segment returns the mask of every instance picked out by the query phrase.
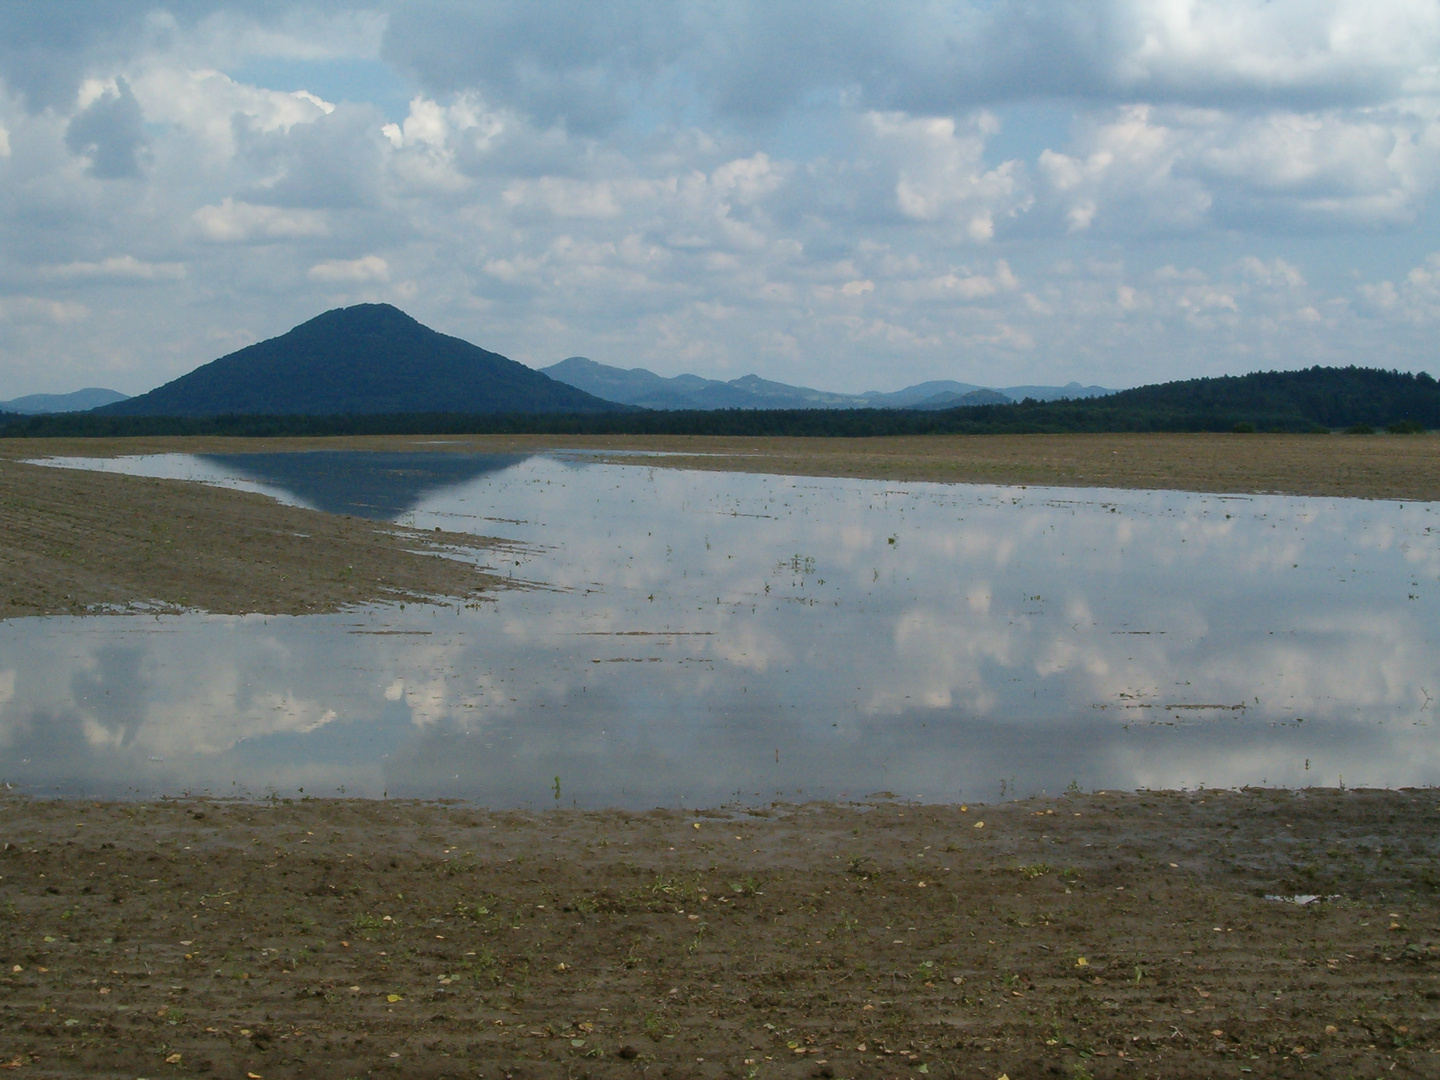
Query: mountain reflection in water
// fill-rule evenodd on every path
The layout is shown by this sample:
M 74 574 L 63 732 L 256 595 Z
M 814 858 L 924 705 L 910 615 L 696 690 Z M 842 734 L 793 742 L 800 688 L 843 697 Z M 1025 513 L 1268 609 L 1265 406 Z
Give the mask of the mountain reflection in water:
M 919 799 L 990 799 L 1065 789 L 1301 784 L 1402 785 L 1440 782 L 1433 698 L 1440 689 L 1440 517 L 1434 504 L 919 484 L 685 472 L 643 464 L 585 465 L 544 457 L 454 465 L 453 484 L 439 484 L 433 455 L 334 455 L 322 484 L 245 456 L 130 461 L 122 467 L 282 490 L 313 505 L 391 507 L 415 524 L 506 535 L 525 546 L 502 571 L 553 585 L 551 591 L 504 591 L 479 608 L 370 609 L 331 617 L 30 618 L 0 624 L 0 778 L 28 791 L 92 795 L 189 791 L 470 797 L 491 805 L 704 805 L 775 798 L 858 797 L 880 789 Z M 402 478 L 327 490 L 331 478 L 388 473 Z
M 197 459 L 221 471 L 265 486 L 283 489 L 301 504 L 327 512 L 390 521 L 417 507 L 430 495 L 511 468 L 528 455 L 447 452 L 409 453 L 334 451 L 311 451 L 295 453 L 200 454 Z

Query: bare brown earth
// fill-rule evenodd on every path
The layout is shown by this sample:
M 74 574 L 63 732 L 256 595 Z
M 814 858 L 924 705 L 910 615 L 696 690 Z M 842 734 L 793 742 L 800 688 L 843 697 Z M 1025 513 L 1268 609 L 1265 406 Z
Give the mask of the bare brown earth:
M 187 800 L 142 804 L 0 801 L 0 1064 L 19 1077 L 797 1077 L 1386 1077 L 1440 1075 L 1439 792 L 1256 791 L 1090 795 L 985 806 L 813 805 L 703 812 L 489 812 L 462 805 L 326 800 L 253 804 Z M 1306 907 L 1263 898 L 1296 893 L 1328 897 Z
M 426 532 L 283 506 L 263 496 L 189 483 L 30 465 L 0 458 L 0 618 L 134 609 L 161 610 L 200 609 L 217 613 L 317 613 L 365 602 L 452 598 L 471 601 L 499 580 L 475 568 L 477 549 L 501 558 L 496 542 L 466 534 Z M 470 561 L 442 556 L 466 552 Z

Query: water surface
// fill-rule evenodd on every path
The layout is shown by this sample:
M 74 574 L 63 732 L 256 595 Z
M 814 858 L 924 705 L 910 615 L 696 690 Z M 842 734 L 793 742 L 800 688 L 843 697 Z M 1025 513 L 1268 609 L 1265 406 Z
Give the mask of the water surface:
M 880 790 L 921 800 L 985 800 L 1061 789 L 1330 784 L 1396 786 L 1440 782 L 1434 698 L 1440 689 L 1436 596 L 1440 551 L 1436 504 L 922 484 L 686 472 L 641 464 L 597 465 L 562 456 L 431 454 L 166 456 L 105 462 L 102 467 L 231 483 L 303 505 L 505 537 L 526 545 L 492 569 L 548 588 L 504 591 L 477 607 L 370 608 L 332 617 L 58 617 L 0 622 L 0 778 L 27 792 L 72 795 L 211 793 L 465 797 L 491 805 L 713 805 L 733 800 L 863 796 Z

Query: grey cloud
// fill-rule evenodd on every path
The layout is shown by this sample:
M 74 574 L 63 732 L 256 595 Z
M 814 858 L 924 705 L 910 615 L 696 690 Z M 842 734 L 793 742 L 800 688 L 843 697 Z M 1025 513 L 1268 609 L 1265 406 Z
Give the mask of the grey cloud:
M 130 4 L 96 4 L 81 0 L 55 0 L 41 4 L 11 3 L 0 5 L 0 71 L 11 90 L 24 98 L 32 109 L 69 107 L 81 79 L 93 63 L 124 55 L 142 24 L 146 8 Z
M 642 106 L 647 118 L 690 120 L 695 108 L 740 121 L 773 118 L 798 105 L 842 97 L 859 107 L 945 113 L 989 103 L 1055 97 L 1104 102 L 1141 100 L 1213 106 L 1257 105 L 1306 109 L 1379 103 L 1399 94 L 1409 76 L 1431 61 L 1440 27 L 1430 4 L 1403 0 L 1370 12 L 1347 0 L 1206 3 L 1179 12 L 1140 0 L 893 0 L 885 4 L 837 4 L 815 0 L 678 0 L 640 5 L 623 0 L 559 0 L 549 3 L 378 0 L 374 3 L 186 0 L 150 5 L 57 0 L 46 4 L 0 4 L 0 77 L 34 109 L 65 106 L 86 74 L 107 74 L 139 45 L 156 46 L 216 15 L 259 25 L 284 25 L 300 12 L 388 10 L 384 55 L 435 95 L 475 88 L 547 125 L 562 122 L 573 132 L 597 133 L 611 129 Z
M 679 59 L 693 39 L 688 30 L 689 16 L 684 7 L 574 1 L 537 5 L 518 0 L 481 4 L 454 2 L 402 5 L 392 14 L 384 46 L 385 56 L 437 94 L 478 87 L 493 99 L 515 106 L 545 125 L 562 122 L 573 131 L 590 132 L 612 127 L 630 111 L 633 91 L 654 79 L 665 65 Z
M 1355 15 L 1344 2 L 1198 5 L 1183 17 L 1135 0 L 1003 0 L 992 4 L 897 0 L 881 5 L 795 0 L 787 3 L 694 0 L 660 5 L 602 2 L 536 5 L 523 3 L 406 5 L 393 12 L 384 48 L 387 56 L 434 93 L 475 88 L 546 123 L 563 121 L 574 130 L 601 131 L 626 118 L 639 91 L 665 85 L 676 117 L 693 105 L 736 120 L 765 120 L 804 104 L 842 98 L 854 106 L 938 114 L 1001 102 L 1054 97 L 1106 102 L 1142 100 L 1208 106 L 1322 107 L 1372 104 L 1393 98 L 1433 49 L 1440 24 L 1419 5 L 1400 4 L 1361 35 L 1336 34 Z M 683 100 L 687 85 L 699 100 Z
M 73 153 L 91 158 L 88 173 L 102 180 L 139 176 L 141 158 L 148 142 L 141 108 L 127 82 L 120 77 L 116 82 L 116 92 L 104 94 L 75 116 L 68 125 L 65 138 L 67 146 Z
M 96 3 L 92 0 L 45 0 L 41 2 L 10 1 L 0 4 L 0 80 L 34 112 L 69 109 L 83 79 L 96 75 L 108 76 L 143 45 L 163 50 L 171 46 L 177 31 L 189 30 L 216 14 L 233 11 L 242 19 L 261 24 L 280 22 L 296 12 L 361 7 L 343 0 L 309 0 L 303 4 L 288 0 L 166 0 L 159 2 Z
M 237 148 L 253 172 L 271 178 L 263 185 L 254 185 L 240 193 L 248 201 L 279 206 L 331 209 L 375 206 L 381 199 L 381 117 L 372 107 L 342 104 L 329 114 L 286 131 L 254 132 L 236 118 Z

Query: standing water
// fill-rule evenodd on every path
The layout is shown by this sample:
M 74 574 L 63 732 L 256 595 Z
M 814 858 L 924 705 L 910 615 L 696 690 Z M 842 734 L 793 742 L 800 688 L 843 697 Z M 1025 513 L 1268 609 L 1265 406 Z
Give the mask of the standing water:
M 1439 515 L 1436 504 L 1136 491 L 989 487 L 678 471 L 648 463 L 594 464 L 568 456 L 328 453 L 78 460 L 65 463 L 233 485 L 317 508 L 513 540 L 491 570 L 533 587 L 504 589 L 479 606 L 375 606 L 333 616 L 125 616 L 29 618 L 0 622 L 0 779 L 25 793 L 96 796 L 171 794 L 462 797 L 488 805 L 699 806 L 778 799 L 857 798 L 880 791 L 915 800 L 986 800 L 1067 789 L 1273 785 L 1401 786 L 1440 783 Z

